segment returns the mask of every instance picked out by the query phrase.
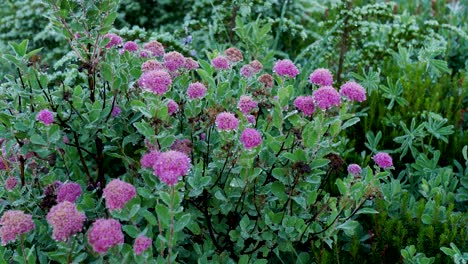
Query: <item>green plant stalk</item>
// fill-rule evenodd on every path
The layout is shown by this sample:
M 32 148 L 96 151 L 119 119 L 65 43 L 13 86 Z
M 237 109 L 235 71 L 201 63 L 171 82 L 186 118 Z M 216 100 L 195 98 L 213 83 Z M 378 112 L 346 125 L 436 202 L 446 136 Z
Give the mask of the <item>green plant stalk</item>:
M 70 245 L 70 250 L 67 258 L 67 262 L 68 264 L 72 263 L 73 247 L 74 249 L 75 242 L 76 240 L 74 238 L 73 236 L 69 243 Z
M 174 208 L 175 192 L 175 188 L 173 184 L 171 187 L 171 196 L 170 215 L 171 218 L 170 223 L 169 241 L 168 258 L 168 264 L 171 264 L 172 252 L 173 246 L 174 226 Z
M 27 260 L 24 248 L 24 236 L 26 235 L 22 234 L 20 237 L 20 243 L 23 259 L 25 264 L 27 263 Z

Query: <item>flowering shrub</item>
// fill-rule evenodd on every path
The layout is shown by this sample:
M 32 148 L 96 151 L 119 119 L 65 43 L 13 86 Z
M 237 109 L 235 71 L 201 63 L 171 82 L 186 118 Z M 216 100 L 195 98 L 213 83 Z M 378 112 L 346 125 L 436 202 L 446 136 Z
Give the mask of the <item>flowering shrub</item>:
M 67 41 L 71 51 L 59 68 L 66 74 L 57 74 L 26 62 L 40 50 L 28 51 L 28 42 L 12 43 L 13 53 L 3 57 L 16 68 L 18 76 L 6 76 L 7 83 L 1 86 L 0 132 L 2 152 L 2 174 L 5 178 L 0 234 L 3 244 L 19 242 L 20 247 L 8 246 L 0 252 L 5 258 L 33 263 L 54 261 L 66 263 L 85 262 L 161 263 L 218 262 L 265 262 L 296 258 L 306 263 L 313 258 L 311 252 L 339 244 L 343 238 L 349 239 L 362 232 L 361 215 L 380 213 L 374 207 L 374 199 L 388 189 L 393 178 L 393 151 L 379 152 L 372 143 L 372 154 L 363 153 L 360 161 L 347 160 L 348 146 L 346 130 L 360 121 L 360 104 L 367 100 L 366 90 L 356 81 L 345 82 L 338 91 L 331 70 L 306 66 L 278 56 L 231 47 L 223 51 L 214 50 L 207 53 L 207 58 L 192 58 L 183 52 L 165 46 L 156 39 L 145 41 L 123 37 L 112 31 L 112 25 L 117 16 L 115 1 L 67 1 L 72 4 L 50 0 L 48 7 L 54 11 L 51 21 Z

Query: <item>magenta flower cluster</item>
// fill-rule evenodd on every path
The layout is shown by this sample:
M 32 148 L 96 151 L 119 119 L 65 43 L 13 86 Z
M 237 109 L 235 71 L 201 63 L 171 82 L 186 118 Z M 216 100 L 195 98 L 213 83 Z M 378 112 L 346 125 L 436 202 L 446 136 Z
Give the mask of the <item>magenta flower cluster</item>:
M 18 183 L 18 181 L 16 177 L 9 176 L 11 177 L 8 177 L 5 181 L 5 189 L 9 191 L 13 190 L 17 185 Z
M 215 123 L 218 129 L 220 130 L 229 131 L 237 129 L 239 124 L 239 120 L 236 118 L 234 114 L 227 112 L 223 112 L 219 114 L 218 114 L 216 118 Z
M 160 180 L 170 186 L 174 185 L 178 182 L 178 178 L 187 175 L 188 172 L 191 166 L 190 162 L 190 158 L 184 153 L 178 151 L 170 150 L 165 152 L 160 153 L 153 166 L 154 174 L 159 177 Z
M 198 62 L 191 58 L 186 58 L 185 61 L 185 63 L 183 67 L 188 70 L 193 70 L 199 68 L 199 66 Z
M 254 68 L 247 64 L 247 65 L 242 66 L 240 70 L 240 75 L 247 78 L 253 77 L 252 76 L 254 73 Z
M 331 86 L 323 86 L 313 92 L 313 97 L 316 104 L 320 109 L 325 110 L 330 108 L 334 106 L 339 106 L 341 103 L 341 99 L 340 95 L 336 89 Z
M 243 144 L 246 149 L 250 149 L 254 148 L 258 146 L 262 143 L 262 138 L 260 134 L 256 129 L 250 128 L 246 128 L 242 133 L 240 139 L 241 143 Z
M 359 84 L 353 81 L 349 81 L 344 84 L 340 87 L 340 94 L 345 97 L 352 101 L 362 102 L 366 100 L 366 92 L 364 88 Z
M 284 76 L 292 78 L 296 77 L 299 73 L 299 71 L 298 69 L 291 60 L 287 59 L 283 59 L 285 60 L 280 60 L 276 62 L 273 68 L 273 71 L 277 73 L 280 76 Z
M 145 168 L 153 168 L 154 165 L 159 156 L 160 152 L 156 150 L 152 150 L 148 153 L 144 154 L 140 161 L 142 167 Z
M 295 99 L 294 104 L 296 108 L 303 112 L 305 116 L 311 116 L 315 111 L 315 107 L 314 100 L 312 96 L 300 96 Z
M 85 214 L 78 211 L 76 206 L 73 202 L 65 201 L 59 203 L 51 208 L 51 209 L 47 215 L 47 222 L 51 225 L 53 229 L 53 233 L 52 238 L 58 241 L 65 241 L 69 239 L 69 238 L 82 230 L 84 222 L 86 218 Z
M 18 210 L 9 210 L 4 213 L 0 220 L 0 233 L 1 243 L 4 247 L 9 241 L 15 241 L 17 236 L 27 233 L 34 229 L 35 225 L 32 219 L 32 215 L 26 214 L 22 211 Z
M 384 152 L 380 152 L 378 153 L 372 157 L 372 158 L 379 167 L 385 169 L 393 166 L 393 162 L 391 156 L 388 154 Z
M 105 48 L 110 48 L 121 44 L 123 40 L 122 39 L 121 37 L 113 33 L 109 33 L 105 35 L 104 34 L 104 39 L 109 39 L 109 41 L 106 45 Z
M 169 115 L 173 115 L 174 113 L 178 111 L 179 106 L 174 100 L 170 99 L 169 99 L 167 104 L 168 112 Z
M 144 62 L 141 67 L 142 71 L 145 72 L 155 70 L 165 70 L 164 64 L 163 66 L 159 61 L 155 60 L 149 60 L 145 62 Z
M 165 50 L 163 45 L 159 42 L 155 40 L 154 40 L 144 44 L 143 48 L 150 56 L 155 57 L 159 57 L 164 55 L 165 54 Z
M 190 84 L 187 90 L 187 94 L 190 99 L 195 99 L 202 98 L 206 95 L 207 89 L 203 84 L 199 82 L 195 82 Z
M 164 61 L 166 68 L 170 70 L 171 71 L 175 71 L 184 66 L 185 64 L 185 57 L 181 54 L 179 52 L 173 51 L 164 55 Z
M 218 70 L 225 70 L 229 69 L 229 61 L 226 57 L 222 56 L 218 56 L 212 60 L 211 63 L 217 71 Z
M 132 198 L 136 196 L 136 191 L 134 186 L 126 182 L 122 181 L 118 179 L 114 179 L 106 185 L 103 191 L 103 196 L 106 201 L 106 207 L 111 211 L 118 209 L 122 209 Z
M 136 255 L 140 255 L 150 247 L 152 243 L 152 240 L 148 237 L 144 236 L 140 236 L 135 239 L 133 249 Z
M 57 200 L 59 203 L 64 201 L 68 201 L 69 202 L 74 203 L 79 196 L 81 195 L 82 191 L 82 190 L 81 186 L 77 183 L 69 182 L 70 183 L 65 183 L 59 186 L 57 190 Z
M 253 68 L 253 73 L 256 74 L 260 72 L 263 68 L 263 67 L 262 63 L 257 60 L 254 60 L 250 62 L 249 65 L 250 66 Z
M 37 121 L 41 121 L 44 125 L 48 126 L 54 122 L 54 113 L 47 109 L 43 109 L 37 114 L 36 119 Z
M 111 113 L 112 117 L 116 117 L 116 116 L 120 115 L 120 114 L 122 111 L 120 107 L 116 105 L 113 107 L 113 108 Z
M 252 97 L 244 95 L 242 95 L 237 105 L 239 109 L 243 114 L 247 114 L 252 111 L 252 109 L 256 108 L 258 105 L 259 104 L 255 101 L 254 101 Z
M 127 41 L 125 44 L 124 42 L 123 49 L 129 52 L 137 52 L 139 48 L 137 43 L 136 43 L 133 41 Z
M 324 68 L 318 68 L 320 69 L 316 69 L 309 77 L 309 79 L 310 83 L 321 86 L 331 86 L 333 83 L 333 76 L 329 70 Z
M 106 253 L 108 249 L 119 244 L 124 244 L 124 236 L 121 229 L 121 224 L 117 220 L 113 219 L 102 219 L 102 218 L 95 221 L 92 225 L 88 232 L 88 241 L 92 246 L 95 252 L 102 254 L 102 253 Z
M 172 83 L 172 81 L 171 77 L 168 72 L 167 72 L 163 70 L 151 70 L 153 71 L 148 71 L 143 73 L 141 76 L 138 81 L 139 86 L 146 90 L 150 91 L 158 95 L 162 95 L 167 92 L 168 88 Z
M 355 176 L 361 174 L 362 170 L 362 168 L 357 164 L 350 164 L 347 169 L 349 173 Z

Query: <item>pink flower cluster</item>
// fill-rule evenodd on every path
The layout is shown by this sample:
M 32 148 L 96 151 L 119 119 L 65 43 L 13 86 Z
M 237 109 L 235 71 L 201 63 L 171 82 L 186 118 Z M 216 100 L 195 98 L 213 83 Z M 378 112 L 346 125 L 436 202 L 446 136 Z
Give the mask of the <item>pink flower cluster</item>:
M 229 69 L 229 61 L 226 57 L 222 56 L 218 56 L 212 60 L 211 63 L 217 71 L 218 70 L 225 70 Z
M 18 183 L 18 181 L 16 177 L 11 177 L 11 176 L 7 178 L 5 182 L 5 189 L 9 191 L 13 190 L 17 185 Z
M 145 62 L 144 62 L 141 67 L 142 71 L 145 72 L 155 70 L 165 70 L 164 64 L 163 66 L 159 61 L 155 60 L 149 60 Z
M 253 68 L 253 73 L 256 74 L 260 72 L 263 68 L 263 67 L 262 63 L 257 60 L 254 60 L 250 62 L 249 65 L 250 66 Z
M 135 239 L 135 240 L 133 248 L 136 255 L 140 255 L 151 246 L 152 242 L 152 240 L 148 237 L 144 236 L 140 236 Z
M 178 52 L 174 51 L 173 51 L 164 55 L 164 61 L 166 68 L 170 70 L 171 71 L 175 71 L 184 66 L 186 61 L 184 56 Z
M 254 73 L 254 68 L 247 64 L 247 65 L 242 66 L 240 70 L 240 75 L 247 78 L 253 77 L 252 76 Z
M 122 43 L 122 41 L 123 41 L 121 37 L 113 33 L 109 33 L 105 35 L 104 34 L 104 39 L 109 39 L 109 41 L 106 45 L 105 48 L 110 48 L 118 45 Z
M 277 73 L 280 76 L 286 76 L 292 78 L 296 77 L 299 73 L 299 71 L 298 69 L 291 60 L 287 59 L 283 59 L 285 60 L 280 60 L 276 62 L 273 68 L 273 71 Z
M 258 146 L 262 143 L 262 139 L 260 134 L 256 129 L 250 128 L 246 128 L 242 133 L 240 139 L 246 149 L 250 149 L 254 148 Z
M 300 96 L 296 98 L 294 102 L 295 107 L 297 108 L 304 113 L 305 116 L 311 116 L 315 111 L 315 107 L 314 100 L 312 96 Z
M 248 114 L 250 111 L 258 106 L 258 103 L 252 99 L 252 97 L 244 95 L 242 95 L 237 105 L 240 111 L 244 114 Z
M 163 182 L 171 186 L 177 184 L 178 178 L 187 175 L 188 172 L 191 166 L 190 162 L 190 158 L 184 153 L 174 150 L 170 150 L 165 152 L 161 152 L 156 160 L 153 165 L 154 173 Z
M 309 77 L 309 79 L 310 83 L 321 86 L 331 86 L 333 83 L 333 76 L 329 70 L 324 68 L 318 68 L 320 69 L 316 69 Z
M 239 120 L 236 118 L 234 114 L 227 112 L 223 112 L 219 114 L 218 114 L 216 118 L 215 123 L 218 129 L 221 130 L 229 131 L 237 129 L 239 124 Z
M 142 167 L 145 168 L 153 168 L 154 165 L 159 156 L 160 152 L 156 150 L 152 150 L 148 153 L 144 154 L 140 161 Z
M 349 81 L 344 84 L 340 87 L 340 94 L 344 96 L 350 100 L 353 101 L 361 102 L 366 100 L 366 92 L 364 88 L 359 84 L 353 81 Z
M 106 200 L 106 207 L 111 211 L 118 209 L 122 209 L 132 198 L 136 196 L 136 191 L 134 186 L 126 182 L 122 181 L 118 179 L 114 179 L 106 185 L 103 191 L 103 196 Z
M 385 169 L 393 166 L 393 162 L 391 156 L 388 154 L 384 152 L 380 152 L 378 153 L 372 157 L 372 158 L 379 167 Z
M 168 112 L 169 115 L 171 115 L 178 111 L 179 106 L 174 100 L 170 99 L 169 100 L 167 104 Z
M 102 218 L 95 221 L 89 230 L 88 235 L 88 241 L 93 247 L 94 251 L 101 254 L 106 253 L 108 249 L 119 244 L 124 244 L 124 236 L 121 229 L 121 224 L 117 220 L 113 219 L 102 219 Z
M 86 218 L 85 214 L 78 211 L 76 205 L 73 203 L 68 201 L 64 201 L 52 207 L 47 216 L 47 221 L 53 228 L 53 239 L 60 241 L 65 241 L 69 238 L 82 230 L 83 224 Z
M 334 106 L 339 106 L 341 103 L 341 99 L 340 95 L 336 90 L 336 89 L 331 86 L 321 86 L 321 87 L 313 92 L 313 97 L 316 104 L 320 109 L 325 110 Z
M 189 155 L 192 151 L 192 142 L 188 139 L 176 139 L 172 145 L 171 144 L 170 149 L 184 153 L 187 155 Z
M 27 233 L 35 228 L 35 226 L 31 215 L 26 214 L 22 211 L 18 210 L 9 210 L 4 213 L 0 220 L 0 233 L 1 243 L 4 247 L 8 242 L 15 240 L 17 236 Z
M 153 71 L 148 71 L 143 73 L 141 76 L 138 81 L 139 86 L 146 90 L 150 91 L 158 95 L 162 95 L 167 92 L 168 88 L 172 83 L 172 81 L 171 77 L 168 72 L 167 72 L 163 70 L 151 70 Z
M 123 49 L 129 52 L 134 52 L 138 51 L 139 47 L 138 48 L 138 44 L 133 41 L 127 41 L 125 44 L 124 42 Z
M 120 115 L 121 111 L 122 111 L 120 107 L 116 105 L 113 107 L 113 108 L 111 113 L 112 117 L 116 117 L 116 116 Z
M 54 113 L 50 111 L 47 109 L 43 109 L 37 114 L 36 119 L 38 121 L 40 121 L 45 124 L 44 125 L 48 126 L 54 122 Z
M 189 70 L 193 70 L 199 68 L 199 66 L 198 62 L 191 58 L 186 58 L 185 61 L 184 68 Z
M 232 47 L 225 50 L 225 54 L 228 59 L 233 62 L 238 62 L 242 60 L 243 60 L 243 56 L 241 51 L 238 49 L 234 47 Z
M 144 44 L 143 49 L 147 52 L 153 57 L 159 57 L 164 55 L 165 51 L 164 46 L 159 42 L 155 40 L 154 41 L 150 41 L 149 43 Z
M 187 94 L 190 99 L 193 99 L 202 98 L 206 95 L 207 89 L 203 84 L 199 82 L 195 82 L 190 84 L 187 90 Z
M 350 164 L 347 169 L 349 173 L 356 176 L 357 175 L 361 174 L 362 170 L 362 168 L 357 164 Z
M 79 196 L 81 195 L 82 191 L 82 190 L 81 186 L 77 183 L 69 182 L 70 183 L 65 183 L 59 186 L 57 190 L 57 200 L 59 203 L 64 201 L 68 201 L 69 202 L 74 203 Z

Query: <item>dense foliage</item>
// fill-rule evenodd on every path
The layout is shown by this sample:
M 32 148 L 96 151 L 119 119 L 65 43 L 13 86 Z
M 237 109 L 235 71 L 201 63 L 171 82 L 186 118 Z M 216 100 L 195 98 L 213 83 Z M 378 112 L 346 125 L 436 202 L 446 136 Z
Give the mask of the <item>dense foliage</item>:
M 467 23 L 465 6 L 459 1 L 366 1 L 356 0 L 298 1 L 278 0 L 234 1 L 21 0 L 0 4 L 0 101 L 0 178 L 0 259 L 7 263 L 82 263 L 208 263 L 467 263 L 468 145 Z

